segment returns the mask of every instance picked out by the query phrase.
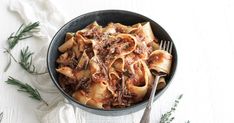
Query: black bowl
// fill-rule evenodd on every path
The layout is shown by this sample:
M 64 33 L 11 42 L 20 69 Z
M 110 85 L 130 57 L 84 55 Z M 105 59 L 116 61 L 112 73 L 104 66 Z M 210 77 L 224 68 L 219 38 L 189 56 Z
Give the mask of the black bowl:
M 86 111 L 100 115 L 113 116 L 125 115 L 131 113 L 138 111 L 146 106 L 147 102 L 146 100 L 142 102 L 126 108 L 113 109 L 109 110 L 99 109 L 93 108 L 82 104 L 77 101 L 71 96 L 64 91 L 60 86 L 58 80 L 58 74 L 55 69 L 56 69 L 57 65 L 56 60 L 60 54 L 61 53 L 57 50 L 59 46 L 64 43 L 65 35 L 68 32 L 75 32 L 78 30 L 82 29 L 91 23 L 95 21 L 97 21 L 99 25 L 105 26 L 109 23 L 112 22 L 116 22 L 127 25 L 131 25 L 142 22 L 150 22 L 153 31 L 155 35 L 159 40 L 163 40 L 172 41 L 171 37 L 168 34 L 162 27 L 152 20 L 142 15 L 135 13 L 127 11 L 119 10 L 104 10 L 100 11 L 97 11 L 85 14 L 82 15 L 75 18 L 67 23 L 56 33 L 51 42 L 48 49 L 47 60 L 47 62 L 48 70 L 53 82 L 59 90 L 64 96 L 66 98 L 75 106 L 76 106 Z M 177 54 L 176 49 L 174 44 L 173 47 L 172 53 L 173 57 L 173 61 L 170 75 L 166 78 L 167 84 L 167 86 L 163 89 L 159 91 L 155 94 L 154 101 L 160 96 L 162 95 L 164 91 L 168 88 L 169 84 L 170 84 L 175 72 L 177 64 Z

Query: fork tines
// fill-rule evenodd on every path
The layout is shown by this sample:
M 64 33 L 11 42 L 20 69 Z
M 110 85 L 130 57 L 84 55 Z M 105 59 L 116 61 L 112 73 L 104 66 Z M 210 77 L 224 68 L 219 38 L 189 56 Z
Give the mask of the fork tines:
M 173 43 L 172 41 L 167 41 L 161 40 L 160 45 L 160 49 L 163 50 L 164 50 L 170 53 L 171 55 L 172 51 Z

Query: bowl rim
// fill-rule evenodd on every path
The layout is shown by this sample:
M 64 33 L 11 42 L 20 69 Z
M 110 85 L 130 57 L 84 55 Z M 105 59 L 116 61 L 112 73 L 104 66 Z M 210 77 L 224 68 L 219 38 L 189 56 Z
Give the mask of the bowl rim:
M 135 104 L 128 107 L 122 108 L 113 108 L 106 110 L 107 109 L 102 109 L 96 108 L 86 105 L 82 104 L 78 101 L 74 99 L 74 98 L 64 91 L 56 80 L 54 75 L 52 73 L 52 68 L 50 65 L 50 59 L 52 50 L 51 50 L 53 45 L 56 41 L 55 40 L 56 36 L 63 30 L 63 28 L 72 23 L 76 21 L 76 20 L 85 16 L 93 15 L 103 13 L 112 13 L 110 12 L 125 13 L 132 14 L 139 17 L 150 21 L 156 24 L 160 29 L 164 31 L 164 32 L 173 43 L 174 43 L 167 31 L 163 28 L 157 23 L 153 20 L 148 17 L 141 14 L 139 14 L 135 12 L 125 10 L 113 9 L 110 9 L 106 10 L 102 10 L 94 11 L 83 14 L 80 15 L 72 19 L 63 25 L 54 35 L 49 44 L 47 52 L 47 57 L 46 61 L 48 72 L 52 81 L 58 89 L 59 91 L 64 97 L 69 99 L 69 101 L 71 101 L 83 107 L 98 111 L 106 112 L 117 111 L 121 111 L 133 109 L 136 107 L 140 107 L 147 104 L 148 100 L 145 100 L 141 102 Z M 176 72 L 178 63 L 177 64 L 178 58 L 176 47 L 174 44 L 173 46 L 175 50 L 174 53 L 176 56 L 175 62 L 175 65 L 174 72 L 171 76 L 165 87 L 161 90 L 155 94 L 154 98 L 154 102 L 165 92 L 171 83 L 173 79 Z

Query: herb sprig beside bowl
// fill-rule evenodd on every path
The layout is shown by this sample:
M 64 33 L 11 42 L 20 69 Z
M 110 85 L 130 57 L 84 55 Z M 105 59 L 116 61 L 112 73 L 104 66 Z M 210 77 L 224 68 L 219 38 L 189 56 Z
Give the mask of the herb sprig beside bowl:
M 10 76 L 9 76 L 7 81 L 4 81 L 8 84 L 14 85 L 19 87 L 18 91 L 24 92 L 29 94 L 30 95 L 29 97 L 36 100 L 44 102 L 47 106 L 48 104 L 41 96 L 37 89 L 34 89 L 33 87 L 26 83 L 21 82 L 21 81 L 14 78 Z
M 174 113 L 175 112 L 178 105 L 183 96 L 183 94 L 179 95 L 179 97 L 175 100 L 174 104 L 171 108 L 170 111 L 167 112 L 161 116 L 160 123 L 171 123 L 175 118 L 176 117 L 171 117 L 172 113 Z M 188 121 L 184 122 L 186 123 L 190 123 L 189 119 Z
M 21 49 L 20 54 L 20 59 L 19 61 L 17 60 L 16 59 L 9 51 L 9 53 L 12 59 L 17 63 L 25 70 L 29 73 L 33 75 L 40 75 L 48 73 L 46 72 L 37 72 L 36 68 L 35 67 L 32 63 L 32 57 L 34 53 L 30 51 L 28 46 L 25 48 Z
M 21 50 L 20 55 L 20 61 L 18 62 L 22 68 L 28 72 L 29 73 L 35 75 L 41 75 L 46 73 L 48 72 L 37 72 L 35 67 L 32 63 L 32 56 L 34 53 L 30 51 L 28 45 L 27 47 Z
M 38 28 L 40 24 L 39 22 L 33 22 L 35 23 L 23 24 L 21 25 L 16 32 L 10 33 L 12 34 L 8 37 L 7 41 L 8 45 L 8 48 L 5 48 L 5 49 L 4 53 L 8 53 L 10 56 L 9 62 L 8 63 L 4 70 L 4 72 L 6 72 L 10 66 L 11 64 L 11 58 L 14 56 L 11 54 L 11 50 L 17 45 L 19 41 L 30 38 L 32 37 L 34 32 L 38 32 L 39 30 L 39 28 Z M 13 59 L 16 61 L 16 60 L 14 57 Z

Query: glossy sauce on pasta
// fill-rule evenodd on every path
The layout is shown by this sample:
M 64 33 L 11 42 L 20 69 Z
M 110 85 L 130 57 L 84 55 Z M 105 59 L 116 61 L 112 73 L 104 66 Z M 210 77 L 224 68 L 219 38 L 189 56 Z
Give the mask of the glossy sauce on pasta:
M 130 106 L 140 102 L 148 98 L 154 78 L 150 70 L 155 70 L 158 72 L 164 72 L 169 74 L 172 60 L 172 56 L 168 53 L 159 49 L 158 41 L 153 33 L 149 22 L 144 23 L 140 23 L 130 26 L 123 25 L 119 23 L 110 23 L 105 27 L 100 26 L 96 21 L 83 29 L 76 32 L 69 32 L 66 34 L 65 41 L 58 49 L 61 53 L 57 60 L 58 66 L 56 70 L 59 74 L 59 82 L 61 87 L 78 101 L 82 104 L 97 108 L 105 109 L 118 108 L 122 108 Z M 161 89 L 165 87 L 166 83 L 164 78 L 161 78 L 157 89 Z

